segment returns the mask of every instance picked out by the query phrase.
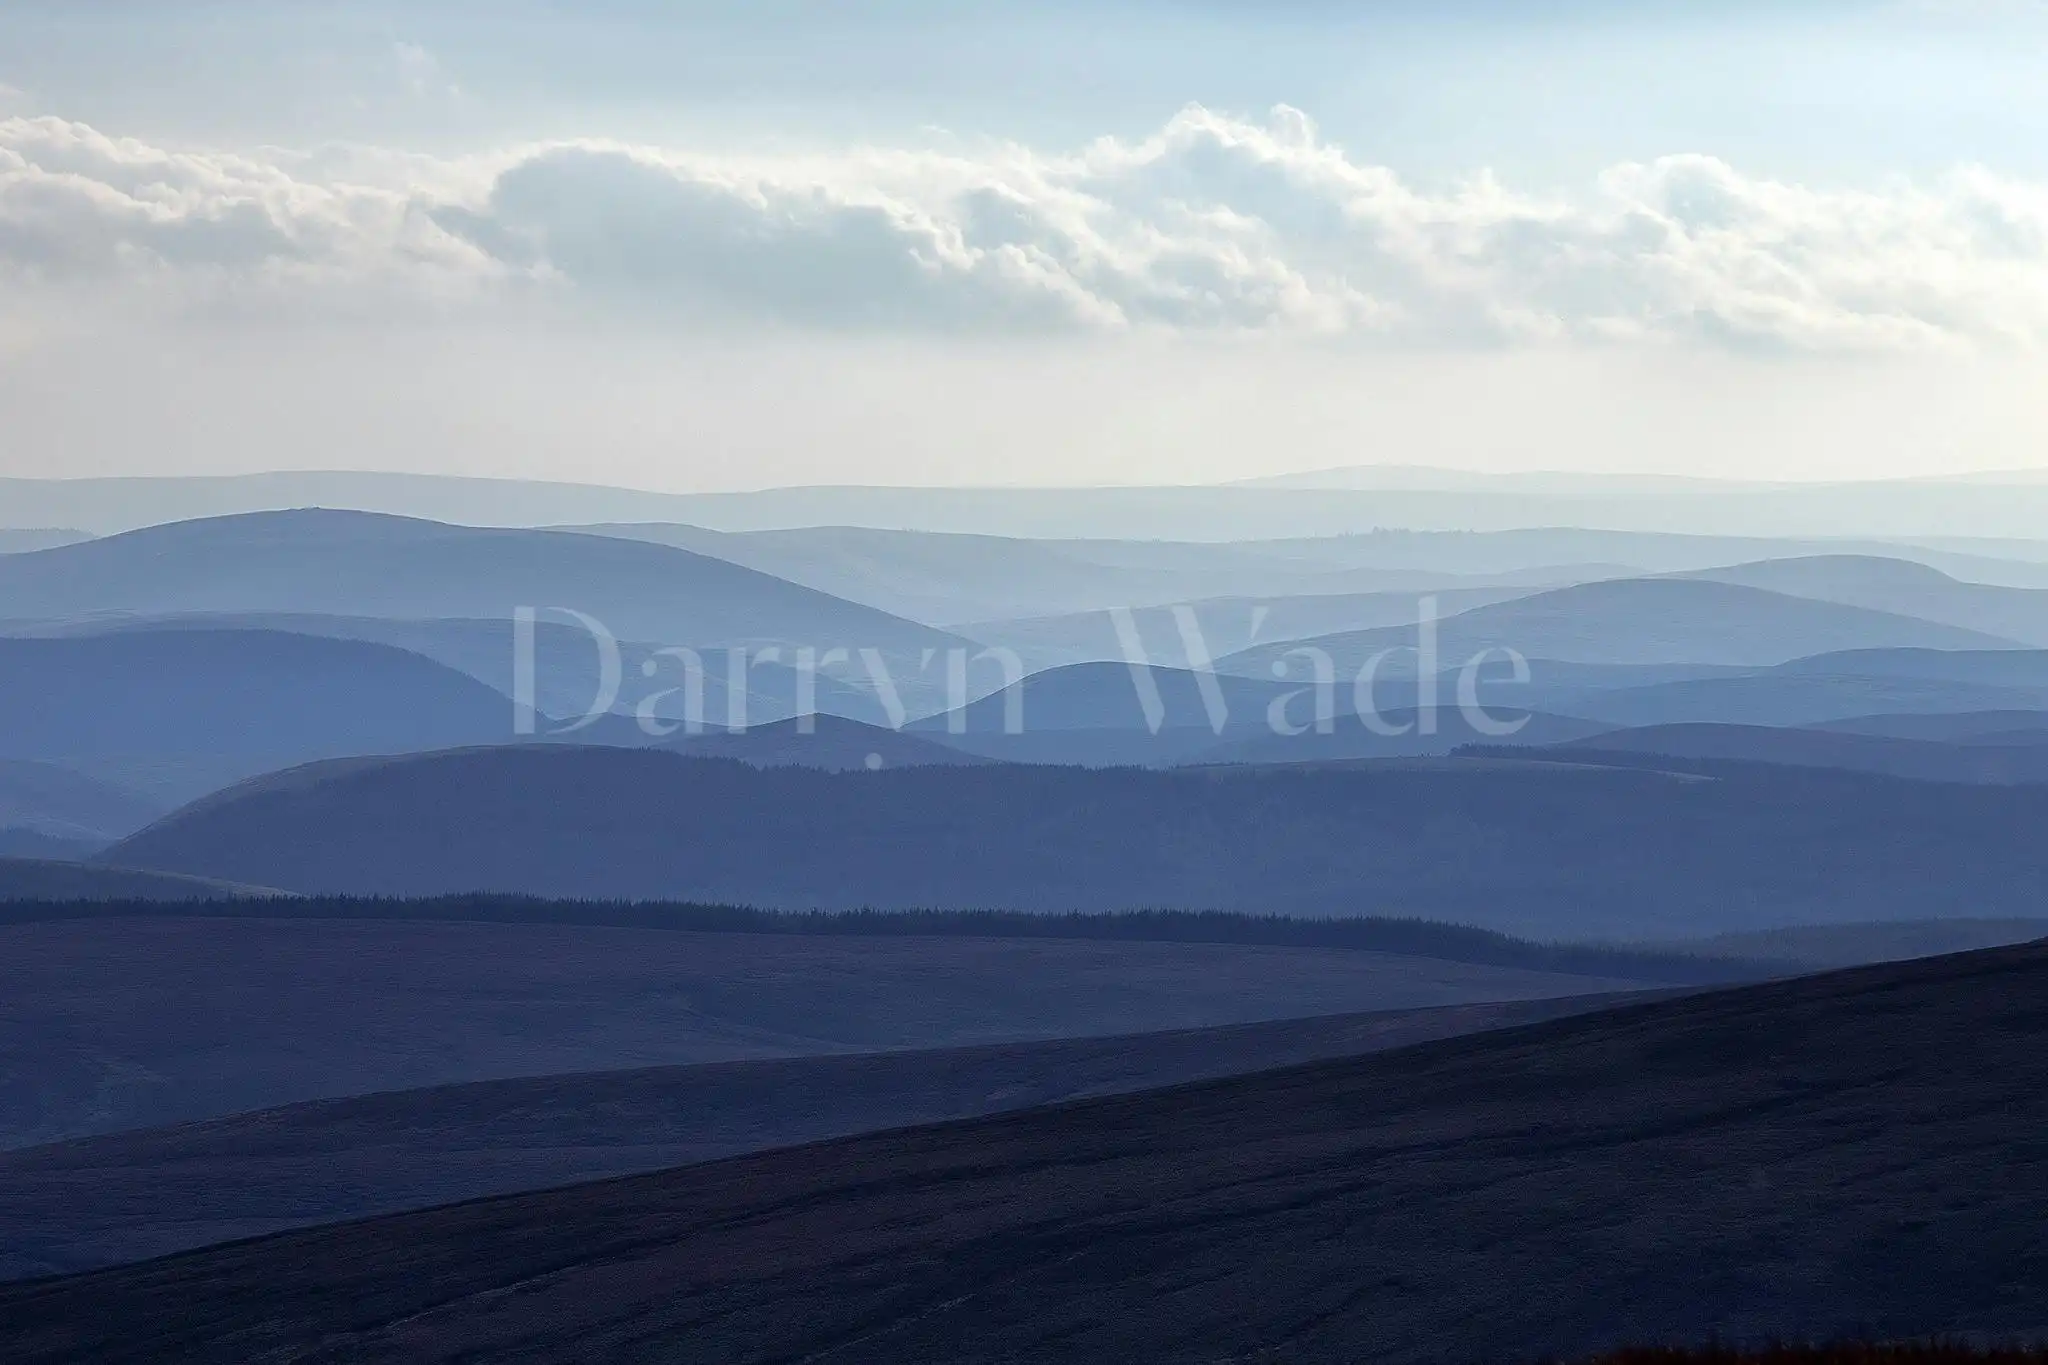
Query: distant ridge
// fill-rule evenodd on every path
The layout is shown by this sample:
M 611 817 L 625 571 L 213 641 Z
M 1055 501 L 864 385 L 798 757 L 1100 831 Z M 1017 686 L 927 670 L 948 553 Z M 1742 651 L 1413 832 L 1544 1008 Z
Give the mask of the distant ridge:
M 2035 540 L 2048 520 L 2048 485 L 2038 480 L 1904 480 L 1830 484 L 1702 485 L 1652 478 L 1632 484 L 1626 476 L 1523 475 L 1458 487 L 1344 488 L 1249 486 L 957 487 L 819 486 L 689 494 L 429 475 L 326 471 L 167 479 L 0 480 L 0 507 L 20 526 L 70 526 L 105 534 L 161 521 L 306 506 L 350 507 L 478 524 L 516 525 L 673 522 L 731 531 L 830 525 L 1029 536 L 1221 541 L 1365 531 L 1377 527 L 1480 531 L 1567 526 L 1738 536 L 1999 537 Z M 1405 475 L 1409 483 L 1457 483 L 1474 475 Z
M 576 520 L 652 519 L 655 513 L 679 513 L 687 507 L 687 497 L 603 485 L 424 474 L 329 470 L 264 472 L 247 475 L 60 479 L 0 479 L 0 507 L 14 523 L 77 525 L 107 535 L 167 522 L 312 507 L 342 508 L 480 525 L 533 526 Z
M 1106 913 L 1036 914 L 973 910 L 800 912 L 686 903 L 554 900 L 512 896 L 464 895 L 407 900 L 299 896 L 286 903 L 260 901 L 208 908 L 207 914 L 267 918 L 471 921 L 508 924 L 556 924 L 801 937 L 944 937 L 1254 945 L 1337 949 L 1664 984 L 1708 984 L 1747 981 L 1791 970 L 1791 964 L 1665 945 L 1659 948 L 1538 942 L 1464 925 L 1424 920 L 1366 917 L 1338 919 L 1161 910 Z M 189 913 L 185 905 L 143 896 L 92 904 L 26 899 L 0 906 L 0 925 L 62 919 L 148 917 Z
M 2025 676 L 2044 658 L 2037 652 L 2007 652 L 2018 667 L 2010 671 L 1975 665 L 1982 656 L 1963 651 L 1907 651 L 1914 663 L 1899 665 L 1899 655 L 1838 655 L 1736 674 L 1684 677 L 1615 688 L 1575 688 L 1539 693 L 1542 705 L 1608 722 L 1613 729 L 1679 723 L 1711 723 L 1777 726 L 1830 726 L 1878 716 L 1950 717 L 1953 721 L 1937 723 L 1927 737 L 1946 737 L 1945 730 L 1985 729 L 1963 718 L 1976 714 L 2015 716 L 2048 712 L 2048 683 Z M 1946 660 L 1944 668 L 1915 671 L 1916 664 Z
M 104 844 L 134 832 L 168 811 L 169 806 L 118 786 L 54 764 L 0 757 L 0 832 L 35 832 L 54 839 Z
M 751 727 L 745 731 L 711 730 L 697 736 L 679 735 L 661 743 L 661 747 L 693 757 L 734 759 L 760 767 L 793 766 L 838 771 L 926 766 L 967 766 L 995 761 L 903 731 L 827 714 L 815 714 Z
M 1645 473 L 1613 473 L 1562 471 L 1480 471 L 1417 465 L 1350 465 L 1239 479 L 1224 486 L 1246 488 L 1393 491 L 1504 491 L 1558 495 L 1624 496 L 1646 494 L 1676 494 L 1797 487 L 1781 482 L 1724 479 L 1710 476 Z
M 1559 757 L 1650 756 L 1666 759 L 1782 764 L 1883 774 L 1917 780 L 1998 785 L 2048 783 L 2048 744 L 1961 744 L 1864 734 L 1835 730 L 1708 724 L 1676 724 L 1610 732 L 1567 741 L 1542 751 Z M 1525 751 L 1475 748 L 1469 752 L 1506 756 L 1525 755 Z
M 2048 707 L 2035 710 L 1966 712 L 1923 714 L 1874 714 L 1823 723 L 1812 728 L 1849 733 L 1888 736 L 1941 742 L 2010 744 L 2027 743 L 2048 743 Z
M 82 863 L 103 850 L 110 841 L 96 838 L 90 839 L 47 834 L 34 829 L 15 827 L 0 827 L 0 859 L 14 859 L 43 862 Z
M 1528 658 L 1580 663 L 1769 666 L 1820 653 L 1856 649 L 1996 650 L 2021 647 L 2012 639 L 1905 615 L 1700 578 L 1656 577 L 1597 581 L 1548 591 L 1447 616 L 1436 626 L 1441 666 L 1453 670 L 1485 650 L 1513 649 Z M 1312 646 L 1332 656 L 1341 677 L 1354 677 L 1370 658 L 1390 651 L 1412 667 L 1420 627 L 1408 626 L 1342 633 L 1248 649 L 1218 660 L 1218 669 L 1248 676 L 1267 676 L 1296 649 Z
M 34 528 L 10 529 L 0 528 L 0 554 L 26 553 L 81 542 L 92 538 L 89 533 L 74 530 Z
M 1982 632 L 2035 647 L 2048 645 L 2048 590 L 1990 585 L 1965 581 L 1939 569 L 1906 559 L 1845 554 L 1778 559 L 1698 572 L 1686 577 L 1756 587 L 1803 597 L 1900 614 Z

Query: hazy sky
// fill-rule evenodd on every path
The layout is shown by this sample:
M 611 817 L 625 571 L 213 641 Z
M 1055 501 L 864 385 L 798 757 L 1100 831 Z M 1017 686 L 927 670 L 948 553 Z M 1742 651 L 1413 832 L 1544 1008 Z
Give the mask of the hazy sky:
M 802 482 L 1105 482 L 1212 479 L 1360 461 L 1850 477 L 2048 464 L 2048 123 L 2048 4 L 2033 0 L 1339 3 L 1309 0 L 654 3 L 14 0 L 0 26 L 0 473 L 42 475 L 352 466 L 549 475 L 690 490 Z

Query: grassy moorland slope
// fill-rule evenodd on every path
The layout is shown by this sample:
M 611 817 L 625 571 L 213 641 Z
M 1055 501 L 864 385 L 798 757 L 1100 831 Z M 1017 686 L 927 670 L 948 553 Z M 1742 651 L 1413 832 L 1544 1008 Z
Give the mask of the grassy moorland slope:
M 144 917 L 89 913 L 0 924 L 0 1147 L 211 1117 L 298 1101 L 478 1080 L 688 1063 L 1110 1035 L 1365 1011 L 1583 995 L 1646 985 L 1642 978 L 1294 944 L 924 935 L 693 933 L 618 925 L 322 918 L 259 902 L 232 914 L 162 911 Z M 1588 958 L 1630 968 L 1628 954 Z
M 82 1270 L 295 1227 L 657 1169 L 856 1133 L 953 1119 L 1367 1052 L 1602 1008 L 1619 998 L 1609 995 L 1299 1019 L 1207 1029 L 940 1050 L 875 1052 L 509 1079 L 313 1102 L 212 1120 L 0 1152 L 0 1279 Z
M 838 1365 L 1257 1360 L 1322 1363 L 1546 1358 L 1651 1342 L 2028 1332 L 2048 1316 L 2048 949 L 2023 947 L 1748 987 L 1358 1058 L 764 1154 L 659 1174 L 241 1243 L 140 1266 L 0 1290 L 0 1353 L 20 1365 L 78 1361 L 724 1362 L 829 1360 Z

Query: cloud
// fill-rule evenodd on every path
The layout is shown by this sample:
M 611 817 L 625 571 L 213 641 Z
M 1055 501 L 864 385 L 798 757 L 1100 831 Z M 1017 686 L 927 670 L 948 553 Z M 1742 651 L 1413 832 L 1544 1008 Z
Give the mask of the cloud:
M 173 151 L 130 139 L 111 138 L 84 124 L 43 117 L 0 120 L 0 280 L 31 284 L 159 282 L 188 295 L 307 295 L 321 289 L 344 292 L 391 284 L 387 295 L 429 296 L 444 282 L 470 283 L 490 276 L 493 265 L 473 247 L 438 229 L 420 202 L 418 185 L 390 187 L 306 178 L 290 156 Z
M 1612 167 L 1576 195 L 1522 194 L 1485 174 L 1427 192 L 1329 142 L 1303 112 L 1283 107 L 1256 121 L 1191 106 L 1152 135 L 1051 152 L 1002 142 L 957 150 L 872 148 L 745 158 L 596 141 L 561 142 L 460 161 L 366 151 L 321 154 L 172 152 L 55 119 L 0 120 L 0 270 L 38 279 L 155 279 L 189 290 L 315 298 L 325 292 L 462 300 L 539 293 L 683 327 L 768 326 L 905 333 L 1048 332 L 1284 333 L 1403 345 L 1683 344 L 1832 352 L 2048 346 L 2048 188 L 1966 168 L 1932 184 L 1827 190 L 1755 178 L 1713 157 L 1682 155 Z
M 670 165 L 624 151 L 568 146 L 529 156 L 499 176 L 482 210 L 443 212 L 440 223 L 497 258 L 624 304 L 640 304 L 707 319 L 755 318 L 849 326 L 1034 326 L 1085 315 L 1097 305 L 1024 245 L 971 243 L 960 222 L 899 198 Z

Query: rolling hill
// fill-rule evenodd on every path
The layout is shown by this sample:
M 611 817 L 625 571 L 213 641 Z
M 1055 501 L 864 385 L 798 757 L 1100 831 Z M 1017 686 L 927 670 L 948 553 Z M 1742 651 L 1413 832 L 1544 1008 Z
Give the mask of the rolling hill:
M 110 841 L 99 839 L 84 839 L 45 834 L 32 829 L 16 828 L 0 828 L 0 859 L 15 859 L 42 862 L 76 863 L 84 861 L 105 848 Z
M 1064 666 L 1030 674 L 1019 683 L 981 697 L 963 708 L 910 721 L 906 731 L 931 737 L 960 750 L 1010 762 L 1098 767 L 1172 765 L 1196 760 L 1231 737 L 1267 733 L 1270 707 L 1300 689 L 1289 685 L 1219 673 L 1200 674 L 1184 669 L 1099 662 Z M 1299 700 L 1294 712 L 1312 718 L 1314 702 Z
M 1293 641 L 1346 631 L 1412 626 L 1420 619 L 1421 598 L 1426 592 L 1445 614 L 1527 597 L 1560 583 L 1601 576 L 1600 570 L 1559 568 L 1550 583 L 1468 586 L 1432 585 L 1416 591 L 1325 593 L 1271 597 L 1232 595 L 1182 602 L 1197 631 L 1201 655 L 1211 660 L 1241 651 L 1256 642 Z M 1166 607 L 1139 607 L 1122 628 L 1109 611 L 971 622 L 956 627 L 963 635 L 1016 649 L 1032 668 L 1096 661 L 1128 662 L 1130 655 L 1125 629 L 1136 642 L 1140 661 L 1172 668 L 1191 667 L 1192 658 L 1181 615 Z
M 691 525 L 597 525 L 575 529 L 678 546 L 712 555 L 915 619 L 947 623 L 990 617 L 1094 609 L 1181 599 L 1191 584 L 1222 581 L 1233 573 L 1285 572 L 1284 566 L 1265 564 L 1228 546 L 1187 547 L 1176 559 L 1131 563 L 1116 542 L 1065 541 L 831 525 L 737 532 L 713 531 Z
M 273 632 L 196 630 L 128 631 L 67 638 L 0 638 L 0 711 L 10 722 L 0 734 L 0 757 L 37 760 L 77 767 L 168 806 L 256 773 L 327 756 L 405 752 L 515 739 L 511 700 L 473 679 L 410 652 L 378 645 Z
M 55 838 L 95 844 L 109 843 L 136 831 L 168 811 L 166 804 L 53 764 L 0 757 L 0 831 L 32 832 Z
M 1914 648 L 1908 649 L 1869 649 L 1829 653 L 1790 661 L 1771 671 L 1787 676 L 1830 676 L 1898 679 L 1902 681 L 1951 682 L 1973 686 L 2035 689 L 2048 696 L 2048 651 L 2032 650 L 1963 651 Z
M 1404 733 L 1382 734 L 1367 726 L 1359 717 L 1339 711 L 1327 735 L 1309 727 L 1296 735 L 1257 730 L 1226 739 L 1185 759 L 1190 765 L 1339 763 L 1448 755 L 1469 745 L 1548 746 L 1565 744 L 1610 731 L 1603 722 L 1522 710 L 1509 705 L 1494 704 L 1487 713 L 1486 724 L 1516 726 L 1512 735 L 1500 736 L 1482 732 L 1458 709 L 1447 705 L 1427 714 L 1411 708 L 1383 710 L 1378 718 L 1382 728 L 1394 727 Z M 1295 724 L 1306 724 L 1309 707 L 1305 702 L 1296 706 Z
M 1428 567 L 1353 562 L 1346 550 L 1356 536 L 1324 541 L 1245 543 L 1013 537 L 827 525 L 731 533 L 681 525 L 598 525 L 568 529 L 646 540 L 696 550 L 919 620 L 935 621 L 977 638 L 1063 632 L 1053 619 L 1110 610 L 1251 596 L 1259 601 L 1339 595 L 1411 594 L 1429 591 L 1523 591 L 1620 572 L 1613 566 L 1538 563 L 1480 576 Z M 1095 638 L 1085 620 L 1076 628 Z M 1029 621 L 1025 632 L 1005 629 Z
M 1481 694 L 1549 711 L 1609 721 L 1627 727 L 1680 723 L 1713 723 L 1782 726 L 1832 725 L 1872 716 L 1896 715 L 1951 716 L 1996 712 L 2022 715 L 2048 710 L 2048 652 L 2033 650 L 1954 650 L 1903 648 L 1836 651 L 1794 659 L 1771 667 L 1738 669 L 1673 666 L 1662 669 L 1564 665 L 1545 660 L 1532 661 L 1530 684 L 1518 686 L 1488 681 Z M 1934 721 L 1937 729 L 1970 722 Z
M 688 550 L 608 537 L 512 529 L 483 529 L 356 512 L 301 510 L 181 522 L 0 560 L 0 594 L 10 617 L 60 620 L 120 613 L 155 616 L 196 613 L 280 612 L 377 618 L 509 620 L 517 607 L 567 608 L 587 614 L 619 638 L 688 647 L 788 644 L 904 652 L 966 644 L 951 635 Z
M 83 1270 L 283 1229 L 650 1170 L 818 1140 L 1363 1053 L 1607 1007 L 1622 996 L 1592 996 L 1347 1015 L 1148 1034 L 938 1050 L 893 1051 L 518 1078 L 312 1102 L 193 1123 L 0 1152 L 0 1280 Z
M 1962 581 L 1925 564 L 1872 556 L 1838 555 L 1771 560 L 1705 571 L 1693 577 L 1754 587 L 1807 598 L 1869 608 L 1938 622 L 2036 646 L 2048 645 L 2048 589 L 1998 586 Z
M 1484 650 L 1515 649 L 1526 657 L 1588 663 L 1635 664 L 1667 663 L 1766 666 L 1825 652 L 1861 648 L 1998 649 L 2016 643 L 1960 628 L 1870 609 L 1820 602 L 1744 586 L 1689 579 L 1625 579 L 1582 584 L 1475 609 L 1445 618 L 1438 627 L 1441 666 L 1452 669 Z M 1227 656 L 1217 667 L 1240 675 L 1263 676 L 1292 649 L 1308 644 L 1329 653 L 1343 678 L 1353 676 L 1374 656 L 1388 650 L 1413 663 L 1418 628 L 1405 626 L 1264 646 Z
M 1304 914 L 1420 916 L 1545 937 L 1669 938 L 1800 924 L 2029 915 L 2048 891 L 2047 788 L 1958 787 L 1818 769 L 1726 764 L 1712 777 L 1554 763 L 1435 760 L 1432 765 L 1095 770 L 1030 766 L 932 767 L 849 773 L 767 768 L 641 750 L 522 747 L 335 764 L 253 782 L 170 816 L 102 855 L 113 865 L 170 870 L 313 892 L 393 896 L 492 891 L 563 897 L 688 900 L 785 908 L 1000 908 L 1053 912 L 1168 907 Z
M 1689 759 L 1773 763 L 1874 773 L 1927 781 L 2000 785 L 2048 782 L 2048 745 L 1959 744 L 1826 730 L 1707 724 L 1644 727 L 1568 740 L 1554 750 L 1561 757 L 1610 753 Z
M 461 619 L 413 620 L 274 612 L 198 614 L 15 627 L 0 633 L 32 638 L 185 630 L 281 632 L 384 645 L 414 653 L 471 676 L 510 698 L 520 693 L 520 631 L 511 620 Z M 769 722 L 795 715 L 800 703 L 859 719 L 882 720 L 886 714 L 871 686 L 845 682 L 820 673 L 811 679 L 808 696 L 796 667 L 749 657 L 743 688 L 731 688 L 732 657 L 719 649 L 701 655 L 702 721 L 716 727 L 730 724 L 736 694 L 747 722 Z M 583 718 L 606 698 L 607 652 L 583 626 L 545 617 L 532 622 L 532 700 L 539 714 L 567 723 Z M 688 719 L 684 662 L 651 643 L 616 640 L 616 686 L 609 696 L 611 712 L 630 717 L 646 702 L 661 720 Z
M 1908 960 L 2048 940 L 2048 918 L 2035 919 L 1930 921 L 1798 928 L 1717 936 L 1703 942 L 1681 945 L 1691 951 L 1725 953 L 1735 957 L 1801 964 L 1815 971 L 1878 962 Z
M 709 731 L 699 736 L 677 736 L 662 747 L 694 757 L 734 759 L 761 767 L 794 766 L 837 771 L 907 767 L 972 765 L 994 761 L 921 736 L 832 715 L 818 715 L 754 726 L 743 732 Z
M 1542 704 L 1624 728 L 1689 722 L 1793 727 L 1822 725 L 1881 715 L 1961 715 L 1991 713 L 2012 714 L 2048 710 L 2048 689 L 1999 685 L 1949 679 L 1771 670 L 1749 675 L 1683 680 L 1637 687 L 1562 694 L 1541 694 Z
M 2006 949 L 1693 996 L 1366 1056 L 780 1151 L 648 1175 L 241 1242 L 138 1266 L 0 1289 L 0 1351 L 22 1365 L 83 1361 L 575 1362 L 591 1358 L 755 1362 L 828 1358 L 838 1365 L 1166 1362 L 1279 1359 L 1305 1364 L 1581 1358 L 1626 1344 L 2020 1335 L 2048 1320 L 2048 1163 L 2037 1135 L 2048 1118 L 2048 948 Z
M 2037 710 L 1923 714 L 1872 715 L 1833 722 L 1817 727 L 1847 733 L 1882 735 L 1962 744 L 1983 743 L 2003 744 L 2048 743 L 2048 709 Z
M 1403 527 L 1470 539 L 1475 532 L 1558 538 L 1595 536 L 1648 544 L 1749 540 L 1748 553 L 1720 547 L 1691 563 L 1652 564 L 1629 554 L 1555 555 L 1546 562 L 1610 559 L 1678 570 L 1783 552 L 1756 540 L 1800 536 L 1941 540 L 1945 548 L 1967 552 L 1989 536 L 2037 541 L 2046 492 L 2038 482 L 1957 479 L 1741 486 L 1715 481 L 1627 490 L 1532 486 L 1525 478 L 1487 476 L 1387 488 L 1165 487 L 1019 488 L 809 487 L 688 495 L 557 482 L 345 471 L 283 471 L 245 475 L 153 478 L 0 479 L 0 506 L 17 526 L 75 526 L 102 534 L 163 521 L 315 506 L 346 507 L 482 525 L 527 526 L 549 523 L 676 523 L 733 531 L 844 525 L 1019 537 L 1088 537 L 1221 542 L 1310 535 L 1341 536 L 1376 527 Z
M 1298 689 L 1289 685 L 1222 674 L 1203 677 L 1192 670 L 1095 661 L 1031 673 L 1019 683 L 978 698 L 960 711 L 927 716 L 910 722 L 909 730 L 936 734 L 999 735 L 1014 731 L 1114 730 L 1144 732 L 1155 730 L 1216 730 L 1220 719 L 1221 728 L 1264 727 L 1271 701 Z M 1213 700 L 1205 688 L 1211 683 L 1216 690 Z M 1221 704 L 1220 718 L 1209 708 Z
M 2048 486 L 1899 479 L 1837 484 L 1783 484 L 1747 489 L 1712 483 L 1702 489 L 1655 489 L 1625 494 L 1525 490 L 1511 486 L 1403 489 L 1308 489 L 1198 486 L 1045 488 L 800 487 L 703 494 L 675 500 L 663 519 L 733 531 L 844 524 L 1027 537 L 1092 537 L 1197 541 L 1239 541 L 1279 536 L 1335 535 L 1388 526 L 1440 531 L 1572 527 L 1739 537 L 1828 536 L 1895 538 L 1965 530 L 1978 535 L 2035 536 L 2048 517 Z
M 944 933 L 776 933 L 677 929 L 677 906 L 634 923 L 604 923 L 609 906 L 513 907 L 563 911 L 544 921 L 492 921 L 461 905 L 283 905 L 273 902 L 199 906 L 0 906 L 0 1076 L 0 1148 L 208 1118 L 288 1103 L 463 1082 L 661 1065 L 973 1045 L 1203 1027 L 1317 1015 L 1584 995 L 1645 986 L 1638 972 L 1683 970 L 1667 956 L 1582 953 L 1556 967 L 1531 945 L 1505 944 L 1497 962 L 1304 944 Z M 148 895 L 168 879 L 130 877 L 130 895 Z
M 2027 587 L 2048 587 L 2048 563 L 2042 563 L 2041 542 L 1967 538 L 1906 538 L 1896 541 L 1700 535 L 1551 525 L 1489 532 L 1381 529 L 1335 537 L 1244 542 L 1244 549 L 1336 564 L 1501 580 L 1558 565 L 1604 566 L 1617 572 L 1586 575 L 1586 582 L 1595 577 L 1620 577 L 1704 571 L 1761 560 L 1850 554 L 1917 561 L 1971 582 Z
M 405 473 L 288 470 L 239 475 L 44 479 L 0 479 L 0 503 L 12 520 L 84 527 L 103 535 L 169 522 L 316 507 L 346 508 L 478 525 L 523 526 L 564 519 L 601 520 L 680 514 L 685 501 L 643 491 L 569 483 Z

